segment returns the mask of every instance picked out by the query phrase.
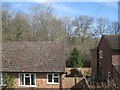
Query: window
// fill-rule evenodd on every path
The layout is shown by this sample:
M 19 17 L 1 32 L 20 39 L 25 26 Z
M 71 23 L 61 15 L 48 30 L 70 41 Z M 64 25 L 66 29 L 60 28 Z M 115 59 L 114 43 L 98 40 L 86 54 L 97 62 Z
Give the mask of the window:
M 6 73 L 2 73 L 2 81 L 3 85 L 6 85 L 6 81 L 7 75 Z
M 0 85 L 4 86 L 5 84 L 6 86 L 6 78 L 7 74 L 5 73 L 0 73 Z
M 59 74 L 47 74 L 47 84 L 59 84 Z
M 21 73 L 20 75 L 19 73 L 20 84 L 19 82 L 20 86 L 35 86 L 36 84 L 36 74 L 31 74 L 25 73 Z
M 103 56 L 103 52 L 101 50 L 99 53 L 99 58 L 101 58 L 102 60 Z
M 2 73 L 0 73 L 0 85 L 2 85 Z

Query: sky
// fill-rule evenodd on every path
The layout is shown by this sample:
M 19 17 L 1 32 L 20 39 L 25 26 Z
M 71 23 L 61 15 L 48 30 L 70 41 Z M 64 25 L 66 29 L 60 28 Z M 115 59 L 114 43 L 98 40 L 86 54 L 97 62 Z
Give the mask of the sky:
M 110 19 L 112 21 L 117 21 L 118 19 L 118 3 L 116 2 L 94 2 L 90 1 L 92 2 L 88 1 L 90 2 L 46 2 L 48 3 L 46 4 L 50 3 L 52 5 L 55 15 L 59 17 L 63 17 L 67 16 L 73 18 L 80 15 L 87 15 L 95 17 L 93 18 L 104 17 Z M 13 1 L 15 0 L 11 1 L 7 0 L 9 1 L 5 1 L 12 5 L 13 10 L 18 10 L 25 11 L 31 7 L 33 7 L 33 5 L 35 5 L 39 3 L 39 4 L 43 4 L 45 5 L 46 3 L 44 2 L 37 2 L 39 1 L 33 2 L 34 1 L 30 2 L 17 2 Z

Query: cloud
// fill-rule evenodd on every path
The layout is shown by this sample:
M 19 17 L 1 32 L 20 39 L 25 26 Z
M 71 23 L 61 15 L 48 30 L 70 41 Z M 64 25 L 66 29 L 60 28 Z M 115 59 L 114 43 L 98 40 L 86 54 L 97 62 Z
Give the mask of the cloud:
M 78 12 L 83 14 L 84 14 L 86 13 L 79 10 L 79 12 L 78 10 L 67 6 L 62 4 L 54 3 L 52 4 L 54 9 L 56 9 L 56 10 L 64 13 L 68 13 L 76 15 L 78 15 Z
M 54 8 L 58 10 L 67 12 L 71 13 L 76 10 L 73 10 L 75 9 L 62 5 L 58 4 L 54 4 L 53 7 Z

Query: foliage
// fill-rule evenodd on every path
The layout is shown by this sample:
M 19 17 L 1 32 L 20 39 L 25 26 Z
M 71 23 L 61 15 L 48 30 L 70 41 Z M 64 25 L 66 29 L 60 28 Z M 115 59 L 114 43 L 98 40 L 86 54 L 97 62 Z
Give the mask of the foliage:
M 6 77 L 6 82 L 7 88 L 14 88 L 14 79 L 16 79 L 12 76 L 8 75 Z
M 76 68 L 81 67 L 83 66 L 83 61 L 81 55 L 80 57 L 80 53 L 76 47 L 75 47 L 70 55 L 70 57 L 67 62 L 68 63 L 66 63 L 68 67 L 78 67 Z
M 55 15 L 54 10 L 50 4 L 45 5 L 41 4 L 38 4 L 31 6 L 27 12 L 19 11 L 13 11 L 12 7 L 10 4 L 4 3 L 2 5 L 2 19 L 1 17 L 2 23 L 2 40 L 3 42 L 14 41 L 32 41 L 36 42 L 37 41 L 41 42 L 48 41 L 55 41 L 60 42 L 64 41 L 66 46 L 63 48 L 65 48 L 66 60 L 70 57 L 68 57 L 71 52 L 71 49 L 74 47 L 78 47 L 81 52 L 80 51 L 80 56 L 79 56 L 81 61 L 84 60 L 84 65 L 75 64 L 78 63 L 75 58 L 74 62 L 72 59 L 67 61 L 67 66 L 71 66 L 71 60 L 73 65 L 74 64 L 79 65 L 75 67 L 83 66 L 86 67 L 86 66 L 90 66 L 90 49 L 97 46 L 100 38 L 103 34 L 120 34 L 120 26 L 118 22 L 116 21 L 111 21 L 106 18 L 102 17 L 98 17 L 96 20 L 94 17 L 87 15 L 80 15 L 76 17 L 72 18 L 71 18 L 68 16 L 59 18 Z
M 91 61 L 89 60 L 84 60 L 83 68 L 84 67 L 90 67 L 91 65 Z
M 67 76 L 70 77 L 82 77 L 82 74 L 76 69 L 71 69 L 71 73 Z

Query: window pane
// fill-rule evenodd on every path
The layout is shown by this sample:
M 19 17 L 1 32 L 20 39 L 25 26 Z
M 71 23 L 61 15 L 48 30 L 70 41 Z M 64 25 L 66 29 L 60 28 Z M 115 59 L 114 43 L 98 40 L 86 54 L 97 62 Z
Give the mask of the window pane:
M 24 85 L 24 74 L 20 74 L 20 85 Z
M 25 76 L 29 76 L 29 74 L 25 74 Z
M 31 74 L 31 85 L 35 85 L 35 75 L 33 74 Z
M 53 75 L 58 77 L 58 74 L 55 74 Z
M 6 84 L 6 78 L 7 74 L 5 73 L 4 72 L 2 76 L 3 78 L 3 84 Z
M 48 74 L 48 82 L 52 82 L 52 74 Z
M 103 56 L 103 52 L 101 50 L 99 53 L 99 57 L 102 58 Z
M 58 78 L 54 78 L 54 82 L 57 83 L 59 82 L 59 79 Z
M 30 77 L 25 77 L 25 85 L 30 85 Z

